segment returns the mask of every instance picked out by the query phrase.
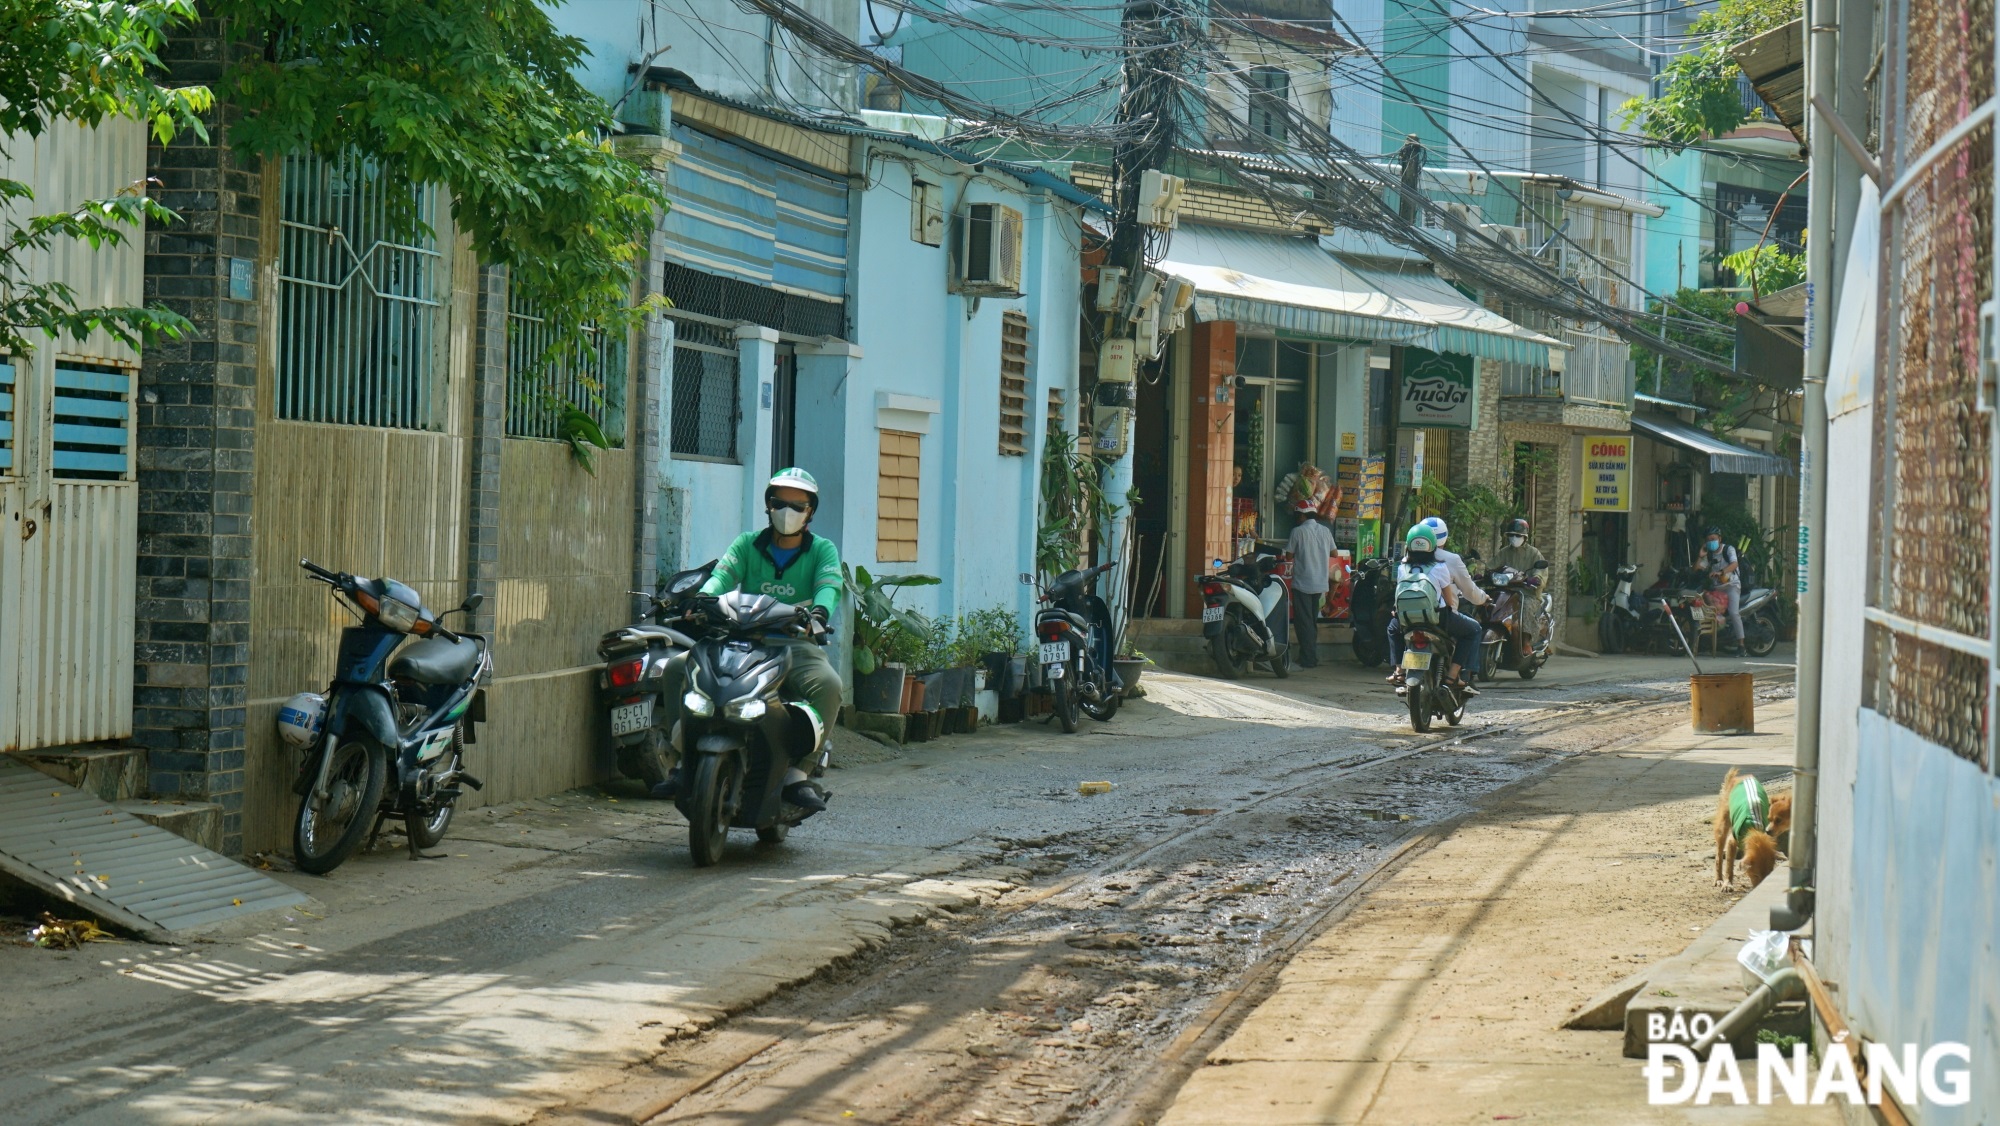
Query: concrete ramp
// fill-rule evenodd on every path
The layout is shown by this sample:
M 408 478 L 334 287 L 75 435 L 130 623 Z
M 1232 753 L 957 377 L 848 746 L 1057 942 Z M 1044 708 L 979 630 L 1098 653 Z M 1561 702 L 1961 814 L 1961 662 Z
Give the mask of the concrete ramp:
M 268 910 L 307 902 L 307 896 L 235 861 L 131 815 L 8 756 L 0 755 L 0 869 L 105 921 L 160 941 L 172 941 L 177 934 Z

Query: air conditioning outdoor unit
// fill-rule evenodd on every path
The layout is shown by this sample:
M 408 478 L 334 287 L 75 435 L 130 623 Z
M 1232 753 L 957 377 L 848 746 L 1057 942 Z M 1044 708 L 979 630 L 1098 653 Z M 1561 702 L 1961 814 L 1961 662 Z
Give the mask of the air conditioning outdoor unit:
M 1023 219 L 1020 211 L 1000 204 L 976 203 L 968 206 L 958 221 L 955 291 L 972 296 L 1020 297 L 1023 262 Z

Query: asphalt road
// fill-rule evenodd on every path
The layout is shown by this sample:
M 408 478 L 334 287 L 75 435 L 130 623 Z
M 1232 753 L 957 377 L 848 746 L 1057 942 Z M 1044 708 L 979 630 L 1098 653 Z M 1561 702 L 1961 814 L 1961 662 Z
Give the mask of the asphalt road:
M 1018 904 L 1067 879 L 1063 894 L 1102 894 L 1111 869 L 1163 841 L 1152 862 L 1178 872 L 1203 852 L 1218 860 L 1176 903 L 1180 930 L 1207 935 L 1215 909 L 1239 915 L 1230 941 L 1177 982 L 1147 1043 L 1167 1038 L 1345 871 L 1358 871 L 1368 846 L 1459 808 L 1535 768 L 1546 753 L 1522 744 L 1478 760 L 1465 750 L 1535 721 L 1582 726 L 1685 691 L 1685 664 L 1659 658 L 1558 662 L 1531 684 L 1503 679 L 1475 702 L 1457 745 L 1415 740 L 1378 677 L 1347 667 L 1236 683 L 1149 673 L 1150 698 L 1073 737 L 1030 722 L 890 753 L 854 744 L 849 759 L 884 758 L 831 773 L 834 807 L 775 847 L 740 838 L 717 868 L 693 870 L 677 813 L 614 787 L 468 813 L 432 861 L 410 862 L 395 841 L 323 878 L 283 875 L 318 900 L 312 907 L 183 947 L 99 943 L 75 954 L 0 946 L 9 1020 L 0 1023 L 0 1101 L 12 1123 L 519 1122 L 616 1104 L 612 1118 L 661 1103 L 663 1078 L 714 1065 L 680 1059 L 768 1016 L 785 989 L 808 984 L 830 1005 L 900 970 L 894 959 L 949 951 L 937 928 L 1006 924 L 1054 943 L 1110 925 L 1058 897 L 1038 916 Z M 1246 911 L 1222 903 L 1236 867 L 1268 868 L 1296 867 L 1294 894 Z M 1254 811 L 1255 843 L 1230 830 L 1189 834 L 1190 825 L 1236 809 Z M 782 1104 L 763 1108 L 765 1121 L 806 1115 Z M 1079 795 L 1083 781 L 1112 781 L 1109 795 Z M 1396 766 L 1366 767 L 1371 760 L 1411 750 Z

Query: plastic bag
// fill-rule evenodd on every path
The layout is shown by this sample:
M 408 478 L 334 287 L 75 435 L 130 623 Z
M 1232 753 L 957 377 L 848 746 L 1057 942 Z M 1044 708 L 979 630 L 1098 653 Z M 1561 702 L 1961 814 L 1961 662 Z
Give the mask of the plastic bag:
M 1790 945 L 1791 932 L 1752 930 L 1736 958 L 1744 969 L 1746 989 L 1752 989 L 1769 981 L 1777 972 L 1791 965 Z

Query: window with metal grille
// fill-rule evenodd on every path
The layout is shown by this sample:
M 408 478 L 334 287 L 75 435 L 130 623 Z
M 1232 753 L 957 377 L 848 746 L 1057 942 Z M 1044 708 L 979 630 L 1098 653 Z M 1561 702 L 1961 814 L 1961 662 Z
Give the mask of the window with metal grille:
M 713 326 L 677 318 L 674 348 L 670 448 L 673 457 L 733 462 L 737 460 L 737 431 L 740 418 L 738 354 L 732 332 Z
M 628 351 L 624 333 L 589 329 L 580 339 L 552 357 L 548 352 L 553 331 L 525 300 L 510 297 L 508 320 L 508 379 L 506 432 L 509 437 L 563 439 L 562 413 L 571 406 L 591 417 L 614 447 L 624 443 Z
M 441 413 L 437 402 L 445 339 L 443 330 L 450 279 L 435 230 L 442 215 L 438 188 L 385 183 L 373 163 L 357 157 L 331 163 L 311 154 L 295 154 L 284 160 L 279 254 L 280 302 L 276 352 L 276 414 L 281 419 L 416 429 L 436 429 Z M 400 213 L 412 214 L 423 226 L 418 234 L 401 234 L 393 218 Z
M 14 438 L 14 416 L 15 366 L 12 358 L 0 358 L 0 476 L 8 476 L 17 472 L 13 460 Z
M 55 369 L 52 468 L 57 478 L 104 480 L 124 480 L 131 471 L 130 433 L 133 375 L 128 369 L 58 359 Z
M 1004 455 L 1025 456 L 1027 452 L 1027 375 L 1030 326 L 1026 314 L 1009 309 L 1003 313 L 1000 371 L 999 452 Z
M 878 505 L 876 558 L 878 562 L 915 562 L 918 558 L 918 522 L 921 446 L 921 434 L 884 429 L 879 431 Z
M 1289 75 L 1285 68 L 1274 66 L 1258 66 L 1250 69 L 1246 74 L 1248 101 L 1248 128 L 1252 137 L 1282 144 L 1288 137 Z
M 662 294 L 680 312 L 715 318 L 731 323 L 749 322 L 771 327 L 795 336 L 846 338 L 845 303 L 796 295 L 738 280 L 705 273 L 669 261 L 663 265 Z

